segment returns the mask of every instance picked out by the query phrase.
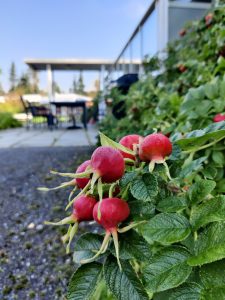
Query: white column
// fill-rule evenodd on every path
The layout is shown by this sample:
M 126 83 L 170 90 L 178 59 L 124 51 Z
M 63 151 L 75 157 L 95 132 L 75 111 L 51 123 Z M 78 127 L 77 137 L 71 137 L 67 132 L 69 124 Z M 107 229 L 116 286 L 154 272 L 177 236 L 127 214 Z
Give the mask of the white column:
M 132 73 L 133 71 L 133 53 L 132 49 L 133 51 L 132 46 L 132 41 L 130 44 L 130 60 L 129 69 L 129 73 Z
M 105 89 L 105 65 L 101 65 L 101 89 L 104 95 Z
M 99 107 L 99 114 L 98 119 L 100 120 L 105 116 L 106 112 L 105 94 L 105 66 L 103 65 L 101 65 L 101 71 L 100 73 L 101 75 L 100 88 L 102 92 L 102 96 L 100 101 L 99 102 L 98 109 Z
M 158 41 L 157 50 L 160 51 L 162 51 L 166 46 L 168 42 L 168 33 L 169 29 L 168 18 L 168 0 L 158 0 L 156 3 L 157 20 L 157 24 L 158 34 L 157 33 Z
M 51 66 L 49 63 L 47 66 L 47 74 L 48 90 L 48 95 L 49 101 L 52 101 L 53 99 L 53 79 Z

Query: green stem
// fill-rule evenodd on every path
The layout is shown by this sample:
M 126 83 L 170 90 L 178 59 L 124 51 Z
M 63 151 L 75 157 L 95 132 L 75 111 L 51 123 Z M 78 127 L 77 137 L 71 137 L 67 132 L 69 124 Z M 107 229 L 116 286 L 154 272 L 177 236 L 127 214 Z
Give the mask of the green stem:
M 101 254 L 102 254 L 103 250 L 107 251 L 105 249 L 107 244 L 108 244 L 111 234 L 110 232 L 106 232 L 103 242 L 99 250 L 92 258 L 81 260 L 80 263 L 83 264 L 89 263 L 93 261 Z
M 115 183 L 111 184 L 109 191 L 109 198 L 112 198 L 113 197 L 113 193 L 114 189 L 117 184 L 118 183 Z
M 86 192 L 89 188 L 91 184 L 90 180 L 87 184 L 75 198 L 70 201 L 66 207 L 65 211 L 66 210 L 74 203 L 74 202 L 78 197 L 86 193 Z
M 186 153 L 196 152 L 202 150 L 211 146 L 217 143 L 225 138 L 224 136 L 219 139 L 203 146 L 199 148 L 196 148 L 192 150 L 183 151 L 183 153 L 184 153 L 188 154 Z
M 117 231 L 120 233 L 124 233 L 135 227 L 136 227 L 147 222 L 148 221 L 139 221 L 141 222 L 132 223 L 129 225 L 122 228 L 118 228 Z
M 101 218 L 101 212 L 100 208 L 102 203 L 103 197 L 103 195 L 102 182 L 100 177 L 98 180 L 97 186 L 99 198 L 98 209 L 98 216 L 97 216 L 100 221 Z

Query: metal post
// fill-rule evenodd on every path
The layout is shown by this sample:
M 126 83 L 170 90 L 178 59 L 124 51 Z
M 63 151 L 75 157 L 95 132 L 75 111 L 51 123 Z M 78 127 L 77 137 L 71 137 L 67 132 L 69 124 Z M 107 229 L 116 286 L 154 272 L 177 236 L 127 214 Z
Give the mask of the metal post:
M 132 63 L 133 57 L 133 53 L 132 49 L 133 51 L 132 47 L 132 43 L 130 43 L 130 60 L 129 69 L 129 73 L 132 73 L 133 69 L 133 64 Z
M 47 74 L 48 90 L 48 95 L 49 101 L 52 101 L 53 99 L 53 82 L 52 71 L 51 66 L 49 63 L 47 66 Z
M 160 51 L 164 50 L 168 42 L 168 33 L 169 29 L 168 14 L 168 0 L 160 0 L 156 2 L 157 16 L 157 23 L 158 35 L 157 33 L 158 39 L 158 45 L 157 50 Z
M 143 27 L 141 26 L 139 27 L 140 41 L 140 50 L 141 64 L 139 66 L 139 76 L 141 76 L 144 72 L 142 62 L 143 64 L 144 58 L 144 54 L 143 39 Z

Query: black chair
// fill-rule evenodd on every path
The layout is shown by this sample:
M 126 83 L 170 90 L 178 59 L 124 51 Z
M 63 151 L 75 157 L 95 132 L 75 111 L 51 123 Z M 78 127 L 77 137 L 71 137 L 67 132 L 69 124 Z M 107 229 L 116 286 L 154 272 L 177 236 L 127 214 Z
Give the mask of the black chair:
M 50 109 L 44 106 L 39 105 L 32 103 L 32 104 L 24 99 L 21 95 L 20 98 L 22 104 L 24 108 L 24 110 L 27 116 L 27 122 L 26 127 L 28 128 L 30 127 L 30 123 L 29 116 L 31 113 L 32 117 L 32 124 L 33 126 L 40 125 L 42 124 L 43 118 L 50 129 L 57 125 L 57 119 L 52 113 Z

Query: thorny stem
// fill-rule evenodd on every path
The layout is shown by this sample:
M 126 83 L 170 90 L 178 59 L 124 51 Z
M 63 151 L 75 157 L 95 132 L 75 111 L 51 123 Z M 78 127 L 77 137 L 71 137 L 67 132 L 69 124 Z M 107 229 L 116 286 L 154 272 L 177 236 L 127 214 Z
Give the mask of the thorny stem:
M 103 250 L 106 251 L 106 244 L 107 246 L 111 235 L 112 234 L 108 231 L 107 231 L 104 238 L 103 242 L 99 250 L 92 258 L 81 260 L 80 263 L 83 264 L 89 263 L 95 260 L 99 255 L 103 253 Z

